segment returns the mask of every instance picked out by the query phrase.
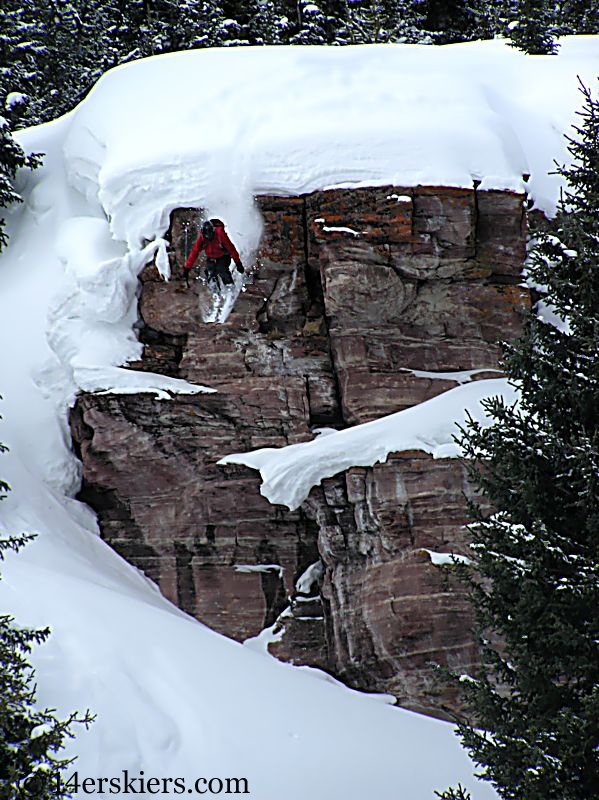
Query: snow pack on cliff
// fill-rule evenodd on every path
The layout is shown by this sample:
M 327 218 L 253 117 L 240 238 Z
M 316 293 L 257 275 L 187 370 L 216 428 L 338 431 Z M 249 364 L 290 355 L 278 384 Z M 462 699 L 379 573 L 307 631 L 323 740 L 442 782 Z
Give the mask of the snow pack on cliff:
M 135 334 L 138 271 L 153 257 L 166 280 L 169 271 L 164 235 L 172 209 L 190 205 L 224 218 L 245 262 L 250 263 L 260 241 L 261 221 L 253 201 L 255 194 L 291 195 L 328 187 L 419 184 L 523 190 L 524 184 L 537 207 L 552 213 L 559 191 L 559 177 L 550 175 L 555 160 L 567 161 L 564 139 L 578 108 L 577 76 L 590 85 L 599 66 L 599 38 L 573 37 L 562 41 L 558 56 L 528 57 L 498 41 L 439 47 L 390 45 L 339 48 L 301 47 L 215 49 L 167 55 L 112 69 L 70 115 L 18 135 L 25 150 L 45 153 L 43 167 L 18 176 L 24 203 L 8 214 L 9 246 L 0 257 L 0 328 L 3 341 L 0 438 L 11 450 L 0 458 L 0 474 L 13 488 L 0 507 L 0 534 L 36 532 L 37 540 L 2 565 L 1 605 L 23 625 L 53 627 L 50 641 L 34 653 L 40 701 L 63 713 L 90 707 L 98 721 L 71 744 L 81 777 L 119 777 L 123 770 L 161 779 L 246 778 L 257 800 L 334 797 L 421 800 L 456 782 L 475 788 L 477 798 L 493 798 L 492 788 L 473 779 L 473 768 L 448 724 L 393 708 L 379 698 L 364 696 L 215 634 L 171 605 L 145 577 L 101 541 L 93 513 L 75 499 L 81 470 L 71 448 L 66 416 L 77 391 L 154 392 L 167 402 L 171 392 L 210 392 L 210 387 L 122 369 L 142 351 Z M 285 453 L 268 473 L 285 475 L 274 500 L 296 506 L 315 481 L 366 456 L 372 463 L 394 449 L 428 444 L 430 453 L 447 453 L 455 423 L 467 406 L 478 415 L 480 396 L 504 390 L 502 382 L 461 386 L 429 407 L 344 434 L 344 451 L 325 443 Z M 252 464 L 268 472 L 263 453 Z M 314 468 L 301 484 L 305 463 Z

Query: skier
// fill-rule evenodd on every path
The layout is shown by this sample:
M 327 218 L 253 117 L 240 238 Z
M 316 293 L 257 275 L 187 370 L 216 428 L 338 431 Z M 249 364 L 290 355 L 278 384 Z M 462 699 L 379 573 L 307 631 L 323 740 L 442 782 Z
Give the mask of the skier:
M 189 287 L 189 274 L 201 251 L 205 250 L 207 259 L 206 272 L 207 283 L 218 286 L 218 277 L 226 286 L 234 283 L 230 270 L 231 259 L 235 262 L 237 271 L 243 275 L 244 269 L 239 254 L 225 231 L 224 224 L 220 219 L 214 218 L 204 222 L 200 233 L 185 264 L 185 279 Z

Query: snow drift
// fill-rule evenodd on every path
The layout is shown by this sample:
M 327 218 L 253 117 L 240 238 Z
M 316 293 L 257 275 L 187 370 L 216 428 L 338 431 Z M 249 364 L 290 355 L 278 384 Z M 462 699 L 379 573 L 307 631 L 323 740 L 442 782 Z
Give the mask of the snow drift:
M 310 441 L 281 448 L 265 448 L 247 453 L 232 454 L 220 459 L 221 464 L 233 463 L 242 464 L 259 470 L 263 481 L 260 492 L 272 503 L 285 505 L 293 510 L 300 506 L 312 488 L 324 479 L 354 466 L 369 466 L 385 461 L 390 452 L 417 450 L 429 453 L 435 458 L 457 457 L 461 451 L 455 439 L 460 427 L 465 426 L 468 415 L 483 425 L 490 423 L 481 406 L 482 399 L 501 395 L 509 404 L 517 401 L 516 390 L 504 379 L 480 381 L 457 387 L 418 405 L 373 421 L 340 431 L 335 431 Z

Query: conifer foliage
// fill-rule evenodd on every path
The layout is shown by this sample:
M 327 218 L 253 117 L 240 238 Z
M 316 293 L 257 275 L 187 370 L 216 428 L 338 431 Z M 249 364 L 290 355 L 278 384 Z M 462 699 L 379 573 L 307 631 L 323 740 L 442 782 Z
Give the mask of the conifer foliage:
M 429 33 L 432 42 L 436 44 L 442 44 L 488 38 L 492 38 L 499 31 L 499 16 L 502 3 L 490 3 L 486 0 L 422 0 L 415 4 L 423 14 L 423 26 Z M 413 1 L 410 5 L 414 7 Z
M 35 34 L 23 8 L 12 0 L 8 0 L 2 10 L 2 25 L 0 29 L 0 252 L 7 243 L 6 221 L 2 214 L 2 210 L 21 200 L 14 187 L 14 180 L 17 170 L 22 167 L 34 167 L 40 162 L 36 156 L 27 156 L 13 137 L 12 131 L 19 120 L 26 112 L 36 78 L 36 60 L 39 56 L 39 46 L 35 40 Z
M 560 34 L 593 34 L 598 32 L 599 26 L 599 0 L 563 0 L 559 5 L 559 14 Z
M 246 29 L 249 43 L 253 45 L 281 44 L 287 40 L 287 34 L 289 27 L 289 20 L 281 8 L 281 4 L 272 0 L 250 0 L 248 7 L 249 14 Z
M 430 34 L 424 30 L 426 11 L 424 3 L 411 0 L 382 0 L 378 2 L 360 2 L 353 4 L 347 19 L 346 26 L 350 43 L 379 43 L 388 42 L 423 43 L 431 41 Z
M 90 724 L 93 718 L 88 711 L 84 716 L 73 712 L 66 720 L 59 720 L 51 709 L 39 710 L 36 706 L 36 690 L 33 670 L 27 659 L 33 647 L 44 642 L 49 637 L 49 630 L 32 630 L 16 626 L 12 617 L 0 614 L 0 799 L 5 800 L 50 800 L 72 796 L 61 784 L 61 772 L 73 761 L 60 756 L 65 740 L 73 735 L 73 726 L 77 723 Z M 0 562 L 9 550 L 17 551 L 33 538 L 30 534 L 16 537 L 0 538 Z M 10 487 L 0 479 L 0 500 L 4 499 Z M 0 453 L 6 448 L 0 442 Z
M 326 44 L 327 34 L 326 30 L 327 22 L 325 14 L 320 6 L 310 0 L 301 0 L 297 4 L 297 13 L 298 31 L 291 37 L 290 44 Z
M 29 101 L 31 92 L 35 90 L 38 74 L 37 65 L 41 52 L 41 44 L 38 40 L 36 26 L 29 18 L 26 9 L 17 0 L 6 0 L 2 5 L 0 31 L 0 112 L 13 126 L 18 117 L 23 113 Z
M 558 5 L 550 0 L 512 0 L 508 4 L 508 12 L 511 18 L 509 34 L 512 45 L 529 54 L 536 55 L 554 54 L 557 50 L 555 36 L 558 32 Z
M 599 103 L 583 85 L 584 104 L 569 149 L 575 160 L 572 167 L 558 169 L 568 185 L 551 226 L 539 231 L 530 256 L 530 275 L 538 289 L 545 311 L 530 314 L 523 337 L 505 353 L 507 375 L 520 387 L 521 399 L 517 406 L 508 406 L 497 397 L 485 403 L 494 423 L 486 429 L 471 420 L 461 441 L 475 482 L 494 510 L 488 514 L 473 504 L 472 546 L 476 555 L 476 570 L 468 578 L 479 628 L 482 662 L 480 674 L 461 683 L 478 727 L 463 722 L 459 727 L 462 740 L 500 796 L 512 800 L 590 800 L 599 796 L 599 214 Z M 460 795 L 444 793 L 446 800 Z
M 2 209 L 8 207 L 17 202 L 21 202 L 21 198 L 14 187 L 14 180 L 17 170 L 22 167 L 34 168 L 39 162 L 39 157 L 35 155 L 27 155 L 13 137 L 8 120 L 0 115 L 0 214 Z M 8 242 L 6 231 L 6 217 L 0 216 L 0 252 Z

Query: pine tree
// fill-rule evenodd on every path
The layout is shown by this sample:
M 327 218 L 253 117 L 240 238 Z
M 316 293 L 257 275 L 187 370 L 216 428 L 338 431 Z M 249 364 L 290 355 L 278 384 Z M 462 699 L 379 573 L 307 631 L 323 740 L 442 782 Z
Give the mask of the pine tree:
M 426 0 L 418 4 L 421 8 L 424 17 L 423 26 L 429 34 L 433 42 L 437 44 L 445 44 L 491 37 L 495 33 L 497 9 L 497 5 L 491 5 L 485 0 Z
M 272 0 L 252 0 L 249 4 L 249 17 L 246 27 L 249 43 L 255 45 L 281 44 L 287 41 L 289 28 L 289 20 L 284 11 L 281 4 Z
M 242 28 L 236 17 L 227 17 L 218 1 L 214 0 L 202 0 L 197 4 L 201 7 L 198 12 L 201 28 L 201 40 L 197 38 L 190 39 L 185 49 L 192 47 L 235 46 L 248 44 L 247 39 L 242 36 Z
M 297 4 L 297 10 L 298 30 L 290 39 L 290 44 L 327 44 L 327 22 L 326 17 L 320 6 L 310 0 L 300 0 Z
M 90 0 L 37 0 L 33 3 L 21 4 L 6 0 L 13 9 L 2 21 L 7 23 L 4 34 L 0 38 L 0 51 L 4 37 L 12 40 L 6 56 L 2 51 L 2 60 L 9 72 L 6 85 L 11 86 L 11 92 L 23 93 L 27 102 L 19 111 L 19 124 L 35 124 L 49 120 L 70 109 L 75 105 L 84 89 L 107 68 L 115 62 L 106 56 L 110 55 L 109 39 L 100 36 L 100 27 L 103 21 L 100 3 Z
M 77 723 L 90 724 L 93 718 L 88 712 L 83 716 L 73 713 L 65 720 L 59 720 L 51 709 L 39 710 L 36 706 L 36 690 L 33 670 L 27 659 L 34 645 L 42 644 L 49 637 L 49 629 L 33 630 L 15 626 L 13 618 L 7 615 L 0 615 L 0 798 L 11 800 L 50 800 L 72 796 L 61 782 L 62 772 L 73 761 L 59 755 L 66 739 L 73 736 L 73 726 Z M 30 534 L 14 537 L 0 538 L 0 562 L 9 550 L 17 551 L 33 538 Z M 10 487 L 0 479 L 0 500 L 4 499 Z M 0 442 L 0 453 L 6 449 Z
M 469 0 L 467 4 L 467 24 L 464 37 L 459 40 L 466 41 L 487 39 L 491 39 L 499 35 L 504 33 L 503 10 L 503 2 L 489 2 L 489 0 Z
M 416 43 L 430 40 L 429 36 L 423 29 L 425 18 L 423 3 L 413 0 L 379 0 L 374 2 L 370 1 L 354 4 L 349 8 L 347 26 L 347 37 L 351 43 L 372 43 L 395 42 Z
M 459 784 L 456 789 L 451 788 L 443 792 L 437 791 L 436 790 L 435 795 L 443 800 L 472 800 L 471 795 L 466 789 Z
M 509 35 L 513 46 L 529 54 L 536 55 L 543 55 L 554 54 L 558 51 L 555 37 L 558 32 L 557 17 L 557 4 L 551 0 L 512 0 L 508 3 L 507 13 L 509 20 Z
M 25 121 L 31 123 L 46 121 L 70 110 L 81 100 L 92 85 L 105 71 L 116 65 L 142 57 L 191 48 L 248 43 L 240 37 L 240 28 L 235 20 L 226 18 L 218 0 L 100 0 L 36 0 L 31 4 L 24 5 L 19 12 L 25 21 L 30 50 L 34 51 L 32 102 Z
M 565 0 L 558 5 L 559 35 L 576 34 L 595 34 L 599 33 L 599 0 Z
M 140 38 L 139 53 L 144 56 L 195 48 L 216 46 L 224 44 L 243 43 L 239 39 L 240 28 L 236 20 L 226 18 L 220 3 L 215 0 L 145 0 L 145 18 L 139 26 Z
M 149 5 L 143 0 L 111 0 L 107 3 L 100 0 L 93 0 L 94 8 L 93 15 L 96 21 L 96 36 L 101 43 L 101 49 L 104 54 L 110 53 L 109 61 L 111 65 L 127 62 L 142 56 L 142 52 L 147 53 L 151 52 L 151 47 L 145 40 L 148 28 Z
M 38 710 L 36 706 L 36 693 L 33 670 L 27 659 L 34 645 L 42 644 L 49 635 L 49 630 L 30 630 L 15 626 L 13 618 L 7 615 L 0 615 L 0 720 L 0 797 L 27 800 L 50 800 L 57 797 L 71 797 L 70 793 L 61 785 L 62 773 L 72 761 L 59 755 L 66 739 L 73 736 L 72 729 L 75 723 L 91 724 L 92 718 L 88 712 L 84 717 L 73 713 L 65 720 L 56 719 L 52 709 Z M 22 536 L 0 539 L 0 561 L 7 550 L 17 551 L 32 537 Z M 4 490 L 9 487 L 0 482 Z
M 27 155 L 13 137 L 8 120 L 0 115 L 0 210 L 22 201 L 14 186 L 14 179 L 18 170 L 22 168 L 36 168 L 40 162 L 40 156 L 36 154 Z M 8 244 L 8 238 L 6 232 L 6 219 L 0 216 L 0 251 Z
M 492 514 L 473 506 L 472 543 L 477 570 L 468 577 L 480 633 L 482 664 L 479 674 L 461 683 L 477 724 L 460 723 L 461 739 L 501 798 L 516 800 L 588 800 L 599 797 L 599 214 L 599 104 L 582 85 L 584 103 L 574 138 L 568 139 L 574 165 L 558 170 L 567 183 L 554 220 L 539 231 L 529 259 L 530 274 L 545 305 L 553 306 L 553 323 L 545 313 L 529 315 L 522 339 L 505 349 L 506 374 L 520 389 L 520 403 L 513 407 L 496 398 L 485 403 L 494 424 L 485 429 L 471 420 L 461 439 L 472 479 L 491 504 Z
M 85 67 L 87 59 L 85 29 L 77 8 L 77 3 L 57 0 L 39 0 L 36 15 L 42 48 L 38 62 L 38 66 L 43 74 L 43 87 L 39 87 L 36 108 L 36 117 L 42 121 L 65 113 L 74 107 L 86 83 L 85 74 Z M 39 105 L 40 100 L 51 109 L 51 115 L 46 117 Z
M 12 131 L 27 112 L 30 104 L 30 94 L 35 91 L 36 68 L 35 61 L 36 41 L 21 4 L 8 0 L 2 12 L 3 22 L 0 34 L 0 211 L 22 200 L 14 188 L 14 179 L 19 168 L 34 168 L 40 163 L 37 155 L 27 156 L 23 150 L 13 137 Z M 6 218 L 0 215 L 0 251 L 7 245 Z
M 13 0 L 5 0 L 2 11 L 2 26 L 0 30 L 0 106 L 1 112 L 13 128 L 20 118 L 25 114 L 31 93 L 35 88 L 38 77 L 37 62 L 40 44 L 37 40 L 37 33 L 35 24 L 29 20 L 22 4 Z
M 349 43 L 345 35 L 346 27 L 350 14 L 350 10 L 354 4 L 354 0 L 321 0 L 320 5 L 325 17 L 325 26 L 327 43 L 335 45 L 345 45 Z

